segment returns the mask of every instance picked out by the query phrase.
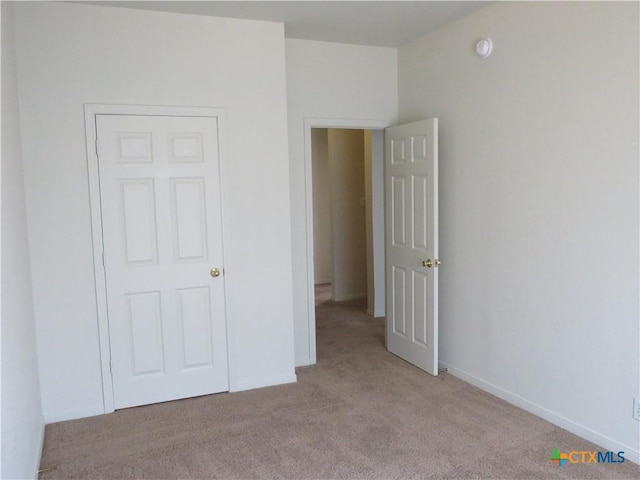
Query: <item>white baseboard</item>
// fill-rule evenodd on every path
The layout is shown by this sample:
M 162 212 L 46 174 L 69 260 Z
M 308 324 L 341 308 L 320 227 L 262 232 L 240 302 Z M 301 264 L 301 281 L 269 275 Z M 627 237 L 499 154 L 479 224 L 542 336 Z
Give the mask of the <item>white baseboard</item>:
M 628 445 L 625 445 L 575 422 L 567 418 L 497 386 L 476 377 L 470 374 L 444 362 L 439 362 L 440 366 L 444 367 L 448 369 L 448 373 L 504 400 L 549 422 L 608 450 L 616 452 L 621 451 L 625 452 L 625 459 L 637 464 L 640 463 L 640 452 Z
M 77 409 L 72 409 L 53 412 L 45 412 L 44 415 L 45 423 L 47 424 L 76 419 L 100 415 L 106 414 L 103 405 L 95 406 Z
M 236 392 L 272 386 L 284 384 L 295 383 L 297 382 L 297 377 L 295 373 L 291 374 L 286 374 L 277 376 L 265 377 L 260 377 L 241 381 L 231 387 L 230 392 Z
M 310 366 L 315 364 L 316 363 L 312 363 L 308 355 L 305 359 L 300 361 L 300 363 L 296 363 L 294 368 Z
M 35 457 L 32 464 L 31 474 L 30 478 L 37 480 L 41 462 L 43 450 L 44 442 L 45 426 L 44 417 L 42 423 L 39 434 L 38 443 L 38 447 L 35 452 Z
M 338 302 L 346 301 L 351 300 L 364 298 L 368 297 L 366 292 L 364 293 L 360 293 L 350 294 L 344 295 L 339 298 L 332 298 L 333 301 Z
M 297 383 L 297 375 L 294 373 L 276 376 L 255 378 L 241 381 L 234 385 L 230 385 L 230 392 L 241 391 L 283 384 L 293 383 Z M 45 412 L 44 417 L 46 425 L 47 424 L 105 414 L 104 405 L 89 407 L 81 409 L 72 409 L 54 412 Z

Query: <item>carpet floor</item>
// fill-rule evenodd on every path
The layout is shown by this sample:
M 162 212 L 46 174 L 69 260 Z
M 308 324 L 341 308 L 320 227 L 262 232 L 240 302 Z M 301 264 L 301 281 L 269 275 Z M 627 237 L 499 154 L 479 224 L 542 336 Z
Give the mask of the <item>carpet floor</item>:
M 517 479 L 584 479 L 639 478 L 639 466 L 627 461 L 621 464 L 568 464 L 560 467 L 549 460 L 554 448 L 564 452 L 601 448 L 449 375 L 432 377 L 384 350 L 384 322 L 367 317 L 360 301 L 338 304 L 326 301 L 317 307 L 317 365 L 298 369 L 298 383 L 237 393 L 227 393 L 122 410 L 112 414 L 47 425 L 43 454 L 41 479 L 119 479 L 132 478 L 165 479 L 343 478 L 348 479 L 452 479 L 475 478 Z

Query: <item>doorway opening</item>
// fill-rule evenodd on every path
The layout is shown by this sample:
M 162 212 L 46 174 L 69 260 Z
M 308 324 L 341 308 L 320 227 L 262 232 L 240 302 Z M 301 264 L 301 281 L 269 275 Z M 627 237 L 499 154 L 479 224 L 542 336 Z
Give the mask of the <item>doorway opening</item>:
M 342 129 L 371 130 L 371 161 L 373 229 L 373 248 L 374 294 L 370 297 L 375 299 L 373 316 L 384 316 L 384 305 L 385 299 L 384 230 L 384 129 L 389 126 L 389 122 L 374 120 L 322 118 L 306 118 L 304 122 L 304 154 L 305 176 L 306 244 L 307 261 L 306 265 L 307 277 L 306 281 L 307 293 L 307 323 L 304 328 L 308 342 L 308 364 L 312 365 L 316 363 L 315 269 L 314 264 L 314 240 L 312 138 L 313 129 Z M 333 291 L 333 287 L 325 287 L 325 290 Z
M 372 271 L 370 219 L 371 214 L 370 197 L 370 180 L 365 179 L 366 164 L 370 165 L 370 132 L 358 129 L 339 129 L 313 128 L 312 133 L 313 222 L 315 303 L 331 300 L 337 302 L 352 300 L 366 300 L 369 294 L 368 277 Z
M 384 317 L 384 232 L 382 158 L 382 132 L 355 128 L 311 128 L 311 160 L 313 216 L 313 266 L 314 304 L 316 308 L 333 301 L 349 309 L 365 312 L 371 317 Z

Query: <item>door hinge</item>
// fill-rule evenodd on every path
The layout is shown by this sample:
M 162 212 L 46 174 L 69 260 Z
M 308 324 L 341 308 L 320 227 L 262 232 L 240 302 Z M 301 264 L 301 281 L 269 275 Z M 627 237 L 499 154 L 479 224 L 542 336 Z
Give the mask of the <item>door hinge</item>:
M 95 147 L 96 155 L 99 156 L 99 145 L 98 140 L 96 137 L 95 143 Z
M 106 267 L 105 260 L 105 255 L 103 251 L 101 255 L 102 261 L 103 268 L 104 267 Z
M 113 373 L 112 368 L 112 364 L 110 359 L 109 364 L 109 369 L 111 375 Z

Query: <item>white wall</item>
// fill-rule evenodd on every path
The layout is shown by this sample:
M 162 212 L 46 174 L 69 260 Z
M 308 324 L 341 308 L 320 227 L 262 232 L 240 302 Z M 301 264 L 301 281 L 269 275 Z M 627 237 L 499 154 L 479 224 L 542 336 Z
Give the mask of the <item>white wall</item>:
M 372 201 L 373 197 L 372 192 L 372 139 L 371 130 L 365 130 L 363 138 L 364 169 L 365 207 L 365 230 L 366 252 L 366 265 L 367 263 L 366 280 L 367 312 L 372 316 L 374 311 L 374 292 L 375 282 L 373 264 L 374 257 L 373 246 L 373 218 Z
M 309 342 L 308 302 L 314 299 L 308 298 L 306 236 L 305 176 L 304 151 L 304 118 L 323 118 L 395 121 L 397 113 L 397 49 L 358 46 L 302 40 L 286 39 L 286 57 L 289 131 L 290 175 L 294 302 L 295 342 L 295 355 L 296 365 L 305 365 L 311 362 L 311 346 Z
M 367 293 L 366 223 L 365 209 L 364 130 L 346 129 L 328 129 L 328 152 L 331 200 L 331 223 L 333 254 L 333 275 L 332 298 L 335 302 L 365 297 Z
M 83 110 L 83 103 L 207 106 L 227 109 L 226 136 L 227 144 L 225 202 L 232 215 L 227 225 L 232 245 L 225 245 L 228 320 L 235 334 L 229 341 L 232 390 L 294 381 L 293 358 L 290 208 L 287 139 L 284 26 L 280 24 L 60 3 L 22 3 L 16 6 L 16 30 L 28 220 L 43 407 L 47 422 L 103 412 L 97 330 Z
M 314 274 L 315 284 L 331 283 L 333 276 L 333 266 L 331 220 L 331 197 L 328 152 L 328 129 L 312 129 L 312 159 L 313 201 L 313 225 L 314 247 Z
M 385 281 L 384 222 L 384 132 L 380 130 L 364 130 L 365 183 L 366 237 L 367 273 L 367 313 L 374 317 L 383 317 L 385 313 Z
M 1 317 L 2 340 L 1 345 L 1 406 L 1 455 L 0 478 L 6 479 L 21 478 L 36 478 L 39 464 L 44 432 L 44 422 L 41 406 L 30 272 L 25 205 L 17 88 L 15 72 L 15 51 L 13 29 L 13 9 L 11 3 L 3 2 L 1 7 L 2 81 L 2 127 L 1 228 L 2 256 L 1 279 L 2 298 Z
M 372 274 L 372 291 L 368 291 L 368 312 L 372 317 L 385 317 L 385 301 L 386 297 L 385 286 L 385 233 L 384 228 L 385 224 L 384 213 L 384 131 L 380 130 L 371 131 L 370 143 L 366 141 L 371 149 L 371 203 L 367 204 L 371 211 L 371 234 L 372 264 L 368 267 Z
M 399 111 L 401 123 L 436 115 L 440 123 L 440 238 L 442 265 L 440 272 L 440 355 L 451 371 L 610 449 L 623 451 L 637 462 L 639 424 L 632 419 L 632 398 L 639 395 L 638 292 L 639 25 L 637 3 L 508 2 L 495 4 L 399 49 Z M 474 54 L 474 42 L 486 35 L 494 40 L 494 54 L 484 61 Z

